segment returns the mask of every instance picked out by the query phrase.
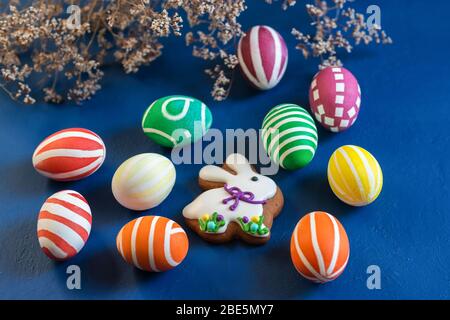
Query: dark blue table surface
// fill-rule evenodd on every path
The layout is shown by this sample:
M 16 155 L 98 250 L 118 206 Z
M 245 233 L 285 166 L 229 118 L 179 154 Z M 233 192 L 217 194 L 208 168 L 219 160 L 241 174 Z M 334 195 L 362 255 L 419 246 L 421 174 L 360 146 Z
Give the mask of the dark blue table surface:
M 115 236 L 123 225 L 140 214 L 126 210 L 115 201 L 110 190 L 110 181 L 117 166 L 132 155 L 145 152 L 156 152 L 169 156 L 171 151 L 157 146 L 144 136 L 140 127 L 141 116 L 148 105 L 157 98 L 171 94 L 187 94 L 204 100 L 213 112 L 215 128 L 259 128 L 266 112 L 278 103 L 293 102 L 308 107 L 308 88 L 317 64 L 316 60 L 306 60 L 294 49 L 295 41 L 289 32 L 292 26 L 305 27 L 309 21 L 303 9 L 303 0 L 286 13 L 276 5 L 270 6 L 260 1 L 249 1 L 250 7 L 241 20 L 245 28 L 258 24 L 268 24 L 280 31 L 288 44 L 290 56 L 287 72 L 279 86 L 268 92 L 255 92 L 237 75 L 231 96 L 226 102 L 216 103 L 209 96 L 210 82 L 202 72 L 204 62 L 193 58 L 181 39 L 167 38 L 163 56 L 135 75 L 126 75 L 116 66 L 106 68 L 101 92 L 82 106 L 41 104 L 26 106 L 12 102 L 4 95 L 0 96 L 0 147 L 0 298 L 75 299 L 172 299 L 184 298 L 248 299 L 348 299 L 450 298 L 450 238 L 449 153 L 450 50 L 448 18 L 450 3 L 446 1 L 380 1 L 383 27 L 389 31 L 395 42 L 391 47 L 357 47 L 352 55 L 342 57 L 345 64 L 358 78 L 363 92 L 363 102 L 359 119 L 351 129 L 341 134 L 331 134 L 319 128 L 320 142 L 314 161 L 305 169 L 294 172 L 280 171 L 274 178 L 285 194 L 286 202 L 282 214 L 274 223 L 271 240 L 266 246 L 250 247 L 238 242 L 216 247 L 206 243 L 189 230 L 190 249 L 187 257 L 179 267 L 166 273 L 152 274 L 142 272 L 126 264 L 118 254 L 115 245 Z M 349 264 L 340 279 L 325 285 L 315 285 L 301 278 L 291 263 L 289 249 L 291 233 L 298 219 L 312 210 L 324 210 L 338 217 L 347 230 L 351 245 Z M 57 263 L 49 260 L 40 250 L 36 236 L 36 221 L 39 208 L 47 197 L 64 187 L 80 191 L 90 202 L 94 219 L 91 235 L 82 252 L 69 262 Z M 107 159 L 99 171 L 87 179 L 72 183 L 51 182 L 36 173 L 31 164 L 31 156 L 35 147 L 43 138 L 57 130 L 76 126 L 89 128 L 101 135 L 107 146 Z M 367 148 L 380 162 L 384 175 L 384 186 L 380 198 L 368 207 L 354 208 L 341 203 L 332 193 L 327 183 L 326 168 L 329 157 L 336 148 L 347 143 Z M 178 165 L 176 186 L 164 204 L 145 213 L 170 217 L 185 227 L 180 210 L 200 192 L 196 179 L 200 165 Z M 71 264 L 79 265 L 82 272 L 82 289 L 70 291 L 66 286 L 66 268 Z M 368 290 L 366 286 L 368 265 L 378 265 L 381 270 L 381 290 Z M 236 116 L 243 113 L 253 115 L 249 117 Z M 369 5 L 364 0 L 358 7 Z

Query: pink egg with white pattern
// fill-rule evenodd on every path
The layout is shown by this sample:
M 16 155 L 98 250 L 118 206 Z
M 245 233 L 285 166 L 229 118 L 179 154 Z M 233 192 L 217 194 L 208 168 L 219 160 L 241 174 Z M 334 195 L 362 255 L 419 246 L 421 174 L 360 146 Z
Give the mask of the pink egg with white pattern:
M 358 116 L 361 103 L 361 91 L 357 80 L 349 70 L 341 67 L 327 67 L 319 72 L 315 75 L 311 84 L 309 95 L 310 107 L 317 121 L 325 128 L 333 132 L 341 132 L 346 130 L 354 124 Z
M 240 40 L 238 44 L 237 55 L 241 71 L 243 75 L 251 85 L 261 90 L 267 90 L 276 86 L 282 78 L 286 69 L 288 61 L 288 52 L 287 47 L 283 38 L 276 30 L 268 26 L 257 25 L 251 28 Z

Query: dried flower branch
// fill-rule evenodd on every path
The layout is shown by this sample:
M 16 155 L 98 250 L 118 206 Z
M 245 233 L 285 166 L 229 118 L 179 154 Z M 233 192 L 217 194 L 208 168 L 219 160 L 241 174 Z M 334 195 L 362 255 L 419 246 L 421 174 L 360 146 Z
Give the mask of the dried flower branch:
M 296 47 L 307 58 L 312 55 L 314 57 L 320 57 L 321 61 L 319 68 L 322 69 L 328 66 L 342 66 L 342 61 L 338 59 L 337 54 L 339 49 L 345 50 L 346 52 L 351 53 L 353 49 L 352 40 L 355 46 L 363 43 L 366 45 L 372 42 L 379 44 L 391 44 L 392 40 L 380 26 L 374 25 L 369 26 L 366 21 L 364 14 L 359 13 L 354 9 L 350 7 L 346 7 L 351 0 L 331 0 L 327 1 L 319 0 L 315 0 L 315 4 L 306 4 L 306 10 L 313 20 L 312 24 L 315 28 L 315 35 L 306 34 L 294 28 L 292 30 L 292 34 L 299 42 Z M 290 6 L 296 1 L 287 1 Z
M 162 46 L 158 40 L 162 37 L 166 37 L 171 34 L 180 35 L 182 20 L 176 11 L 171 15 L 164 7 L 164 2 L 147 0 L 79 1 L 81 24 L 75 28 L 68 25 L 65 9 L 64 1 L 45 1 L 41 0 L 18 6 L 11 5 L 7 8 L 0 9 L 0 71 L 2 75 L 0 86 L 11 98 L 27 103 L 34 103 L 35 99 L 31 95 L 31 75 L 38 79 L 36 85 L 40 85 L 44 95 L 44 100 L 48 102 L 59 103 L 66 99 L 79 103 L 90 98 L 101 88 L 100 83 L 104 73 L 99 68 L 110 53 L 122 65 L 126 73 L 137 72 L 140 67 L 151 62 L 161 54 Z M 72 5 L 78 1 L 71 1 Z
M 241 27 L 237 20 L 241 13 L 247 9 L 244 0 L 211 0 L 207 1 L 197 0 L 184 0 L 183 3 L 187 13 L 189 25 L 195 30 L 186 34 L 186 44 L 193 47 L 193 55 L 204 60 L 216 61 L 216 65 L 212 68 L 204 70 L 209 77 L 214 80 L 214 84 L 211 94 L 215 100 L 221 101 L 227 98 L 231 87 L 234 71 L 238 64 L 238 60 L 235 54 L 235 49 L 237 41 L 243 34 Z
M 295 5 L 296 4 L 296 0 L 282 0 L 282 8 L 283 10 L 287 10 L 290 7 Z M 265 0 L 266 3 L 271 4 L 274 2 L 279 1 L 277 0 Z

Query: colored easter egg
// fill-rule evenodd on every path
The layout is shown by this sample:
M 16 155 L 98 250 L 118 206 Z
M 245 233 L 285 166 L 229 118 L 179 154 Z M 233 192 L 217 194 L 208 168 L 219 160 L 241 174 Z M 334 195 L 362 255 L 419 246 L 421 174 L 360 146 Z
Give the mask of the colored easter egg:
M 350 249 L 349 242 L 345 229 L 337 219 L 328 213 L 316 211 L 308 214 L 301 218 L 295 228 L 291 238 L 290 249 L 292 261 L 296 269 L 303 277 L 314 282 L 321 283 L 332 281 L 342 274 L 348 262 Z
M 314 156 L 318 143 L 318 138 L 317 129 L 313 119 L 305 109 L 295 104 L 282 104 L 271 109 L 264 119 L 262 126 L 262 140 L 265 149 L 271 159 L 285 169 L 292 170 L 298 169 L 303 167 L 310 163 Z
M 106 151 L 105 146 L 101 138 L 96 134 L 90 130 L 79 128 L 71 128 L 56 132 L 43 140 L 37 147 L 34 152 L 32 159 L 33 165 L 37 172 L 48 178 L 59 181 L 69 181 L 82 179 L 92 174 L 101 166 L 105 159 Z
M 142 121 L 142 127 L 144 132 L 150 139 L 159 144 L 166 147 L 180 147 L 198 141 L 208 131 L 212 123 L 212 115 L 210 109 L 201 101 L 191 97 L 178 95 L 164 97 L 156 100 L 149 106 L 144 115 Z
M 43 252 L 50 258 L 56 260 L 66 260 L 71 258 L 81 251 L 89 237 L 92 221 L 92 217 L 90 208 L 86 200 L 82 195 L 75 191 L 69 190 L 65 190 L 54 194 L 46 200 L 40 210 L 37 226 L 37 234 L 40 246 Z
M 254 26 L 241 38 L 238 44 L 237 56 L 243 76 L 255 87 L 261 90 L 267 90 L 276 86 L 282 78 L 286 69 L 288 61 L 288 51 L 284 40 L 278 32 L 269 26 Z
M 119 166 L 114 175 L 112 181 L 112 192 L 117 201 L 123 206 L 132 210 L 146 210 L 157 206 L 169 195 L 174 185 L 176 178 L 176 172 L 173 163 L 167 158 L 161 155 L 154 153 L 145 153 L 131 157 Z
M 328 164 L 328 180 L 332 190 L 339 199 L 348 204 L 354 206 L 364 206 L 369 204 L 376 200 L 382 190 L 383 180 L 382 170 L 377 160 L 366 150 L 360 147 L 349 145 L 338 148 L 332 155 Z
M 188 238 L 184 230 L 175 222 L 167 218 L 159 216 L 145 216 L 133 220 L 126 224 L 119 232 L 116 239 L 116 243 L 118 251 L 125 261 L 142 270 L 157 272 L 170 270 L 178 265 L 183 261 L 187 254 L 189 245 Z
M 347 129 L 353 125 L 357 118 L 359 113 L 361 101 L 361 91 L 357 80 L 351 72 L 344 68 L 340 67 L 327 67 L 316 74 L 312 82 L 309 93 L 309 100 L 312 111 L 319 123 L 325 128 L 333 132 L 341 132 Z

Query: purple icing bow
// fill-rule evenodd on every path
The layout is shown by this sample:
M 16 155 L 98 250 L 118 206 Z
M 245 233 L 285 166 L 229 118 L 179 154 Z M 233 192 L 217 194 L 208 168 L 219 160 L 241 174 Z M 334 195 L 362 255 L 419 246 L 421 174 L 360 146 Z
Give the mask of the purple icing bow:
M 234 203 L 228 208 L 232 211 L 234 211 L 237 207 L 239 205 L 239 201 L 241 200 L 248 203 L 253 204 L 264 204 L 267 202 L 264 200 L 253 200 L 255 196 L 252 192 L 247 192 L 249 191 L 243 192 L 240 188 L 236 187 L 229 187 L 226 183 L 224 186 L 225 191 L 227 191 L 230 195 L 231 196 L 227 198 L 222 201 L 225 205 L 226 204 L 230 201 L 234 200 Z

